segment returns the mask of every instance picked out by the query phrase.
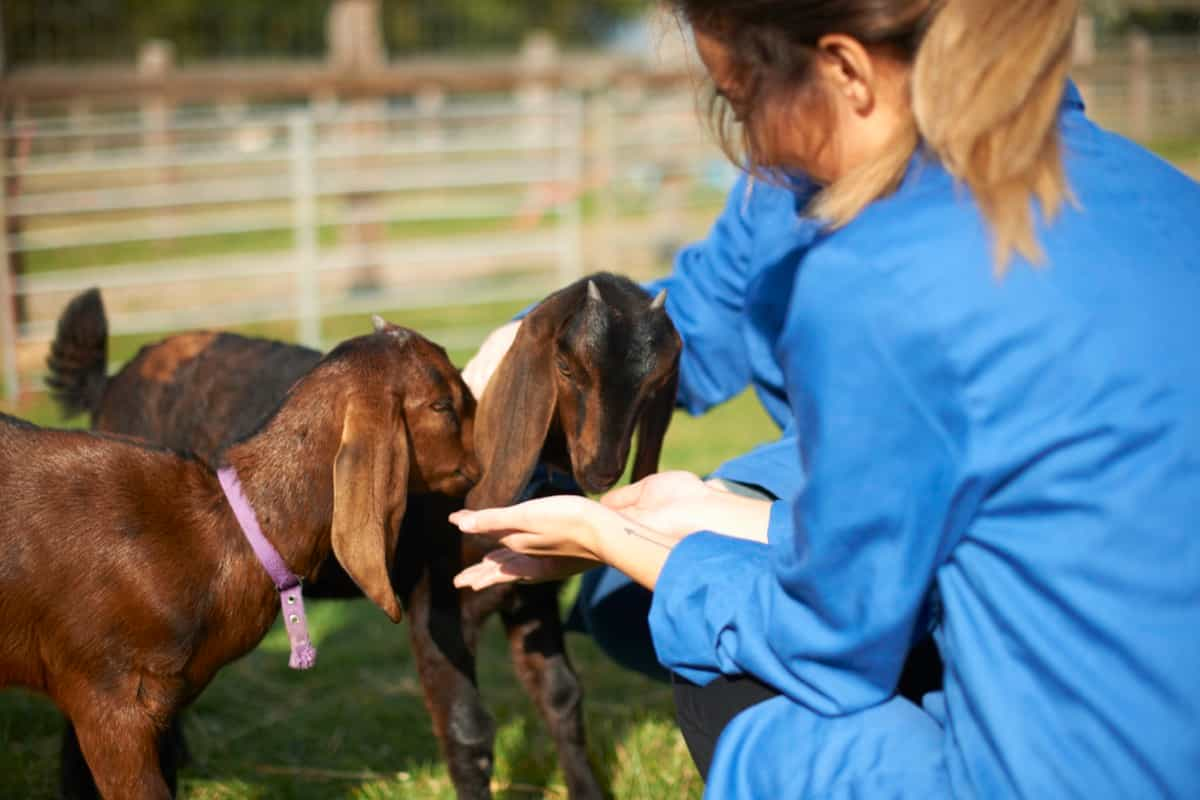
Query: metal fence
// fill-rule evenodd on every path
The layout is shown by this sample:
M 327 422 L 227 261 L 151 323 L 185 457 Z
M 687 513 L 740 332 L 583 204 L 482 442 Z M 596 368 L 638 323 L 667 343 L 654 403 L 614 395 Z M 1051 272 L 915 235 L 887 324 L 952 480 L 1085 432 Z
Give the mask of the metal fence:
M 94 285 L 103 288 L 113 335 L 147 336 L 200 327 L 294 321 L 295 339 L 320 348 L 324 319 L 363 312 L 491 303 L 539 296 L 592 268 L 634 269 L 679 244 L 690 232 L 687 209 L 715 202 L 733 175 L 702 134 L 691 92 L 591 96 L 547 91 L 517 97 L 447 101 L 440 95 L 399 106 L 372 99 L 334 107 L 264 110 L 242 107 L 117 115 L 26 119 L 7 133 L 9 175 L 0 217 L 8 220 L 0 270 L 0 321 L 7 396 L 40 389 L 42 366 L 58 315 L 71 296 Z M 477 341 L 483 331 L 449 329 L 436 337 L 450 348 Z
M 685 56 L 656 62 L 608 54 L 564 54 L 536 39 L 516 59 L 422 60 L 389 63 L 173 64 L 167 52 L 148 46 L 136 68 L 26 70 L 10 74 L 0 88 L 10 118 L 3 133 L 0 202 L 0 362 L 8 396 L 40 387 L 40 372 L 56 318 L 72 293 L 96 284 L 105 291 L 115 335 L 150 336 L 198 326 L 243 326 L 260 322 L 293 323 L 296 339 L 320 345 L 329 318 L 356 312 L 485 303 L 536 297 L 590 268 L 645 273 L 707 227 L 734 174 L 698 124 L 695 79 Z M 1099 123 L 1142 140 L 1200 137 L 1200 44 L 1182 39 L 1163 44 L 1133 35 L 1117 47 L 1083 48 L 1073 74 Z M 483 331 L 456 325 L 434 336 L 451 347 L 474 344 Z

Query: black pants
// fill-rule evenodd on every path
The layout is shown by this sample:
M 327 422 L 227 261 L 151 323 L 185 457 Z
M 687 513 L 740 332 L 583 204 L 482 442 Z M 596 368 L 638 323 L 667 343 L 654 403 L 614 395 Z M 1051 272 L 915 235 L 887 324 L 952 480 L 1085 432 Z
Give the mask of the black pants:
M 720 676 L 704 687 L 698 686 L 677 675 L 672 674 L 677 720 L 690 753 L 702 776 L 706 781 L 718 738 L 732 719 L 743 710 L 779 695 L 777 691 L 748 676 L 730 677 Z M 924 694 L 942 689 L 942 663 L 932 637 L 925 637 L 910 653 L 900 677 L 898 693 L 919 705 Z
M 720 676 L 701 688 L 676 674 L 672 675 L 677 721 L 691 755 L 702 777 L 706 782 L 719 735 L 736 715 L 747 708 L 780 695 L 777 691 L 748 676 L 730 677 Z

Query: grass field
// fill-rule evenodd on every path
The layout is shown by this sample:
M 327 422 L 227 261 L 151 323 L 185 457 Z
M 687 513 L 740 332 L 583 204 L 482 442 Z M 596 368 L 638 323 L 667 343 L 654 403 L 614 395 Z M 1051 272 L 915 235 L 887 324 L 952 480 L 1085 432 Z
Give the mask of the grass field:
M 189 798 L 360 798 L 371 800 L 454 797 L 452 786 L 442 765 L 423 704 L 404 629 L 392 624 L 368 601 L 311 603 L 310 619 L 321 659 L 316 669 L 301 674 L 286 668 L 288 643 L 278 623 L 256 651 L 224 670 L 184 718 L 195 761 L 181 776 L 181 796 Z M 585 708 L 591 757 L 602 781 L 614 798 L 699 798 L 702 786 L 674 724 L 669 688 L 616 667 L 585 637 L 570 635 L 568 645 L 586 691 Z M 497 722 L 495 790 L 498 798 L 566 797 L 552 743 L 513 675 L 500 625 L 494 621 L 487 627 L 479 655 L 481 689 Z M 19 690 L 0 691 L 0 799 L 38 800 L 55 797 L 60 718 L 48 700 Z M 705 472 L 723 460 L 773 436 L 774 427 L 748 393 L 696 420 L 678 413 L 669 433 L 662 466 Z M 436 322 L 488 323 L 506 318 L 515 309 L 511 303 L 491 307 L 437 312 L 437 320 L 410 314 L 393 318 L 418 328 Z M 52 405 L 44 398 L 15 411 L 42 424 L 60 425 Z M 367 318 L 347 318 L 331 322 L 326 332 L 331 341 L 369 329 Z M 112 358 L 125 359 L 143 342 L 131 339 L 114 341 Z M 287 335 L 266 327 L 255 332 L 267 335 Z M 451 354 L 460 363 L 469 354 Z
M 287 640 L 278 625 L 255 652 L 224 670 L 185 718 L 195 762 L 181 775 L 184 798 L 361 798 L 369 800 L 454 797 L 430 730 L 405 633 L 365 601 L 313 603 L 310 616 L 321 655 L 318 668 L 303 674 L 286 669 Z M 593 764 L 613 797 L 653 800 L 699 797 L 702 787 L 674 725 L 669 689 L 614 666 L 585 638 L 571 635 L 568 644 L 586 690 L 587 727 Z M 481 688 L 498 725 L 495 789 L 499 798 L 566 797 L 551 742 L 514 678 L 498 623 L 487 628 L 479 656 Z M 54 797 L 60 718 L 46 699 L 16 690 L 0 691 L 0 800 L 37 800 Z M 752 397 L 745 394 L 698 420 L 676 414 L 661 466 L 706 472 L 721 461 L 773 436 L 775 430 Z M 525 304 L 513 302 L 386 315 L 389 319 L 430 333 L 452 327 L 487 327 L 508 318 Z M 1158 152 L 1200 177 L 1200 138 L 1157 143 Z M 135 261 L 178 255 L 173 246 L 137 246 L 87 254 L 89 259 Z M 365 315 L 327 320 L 323 334 L 330 342 L 370 330 Z M 43 424 L 63 424 L 44 395 L 10 411 Z M 112 361 L 125 361 L 153 336 L 115 338 L 110 353 Z M 33 262 L 32 272 L 70 268 L 82 254 L 67 252 Z M 294 335 L 292 325 L 248 325 L 242 331 L 276 338 Z M 244 249 L 245 241 L 215 242 L 213 253 Z M 264 248 L 285 246 L 283 239 L 260 236 Z M 452 356 L 460 365 L 470 353 L 454 352 Z M 195 244 L 180 246 L 193 256 Z

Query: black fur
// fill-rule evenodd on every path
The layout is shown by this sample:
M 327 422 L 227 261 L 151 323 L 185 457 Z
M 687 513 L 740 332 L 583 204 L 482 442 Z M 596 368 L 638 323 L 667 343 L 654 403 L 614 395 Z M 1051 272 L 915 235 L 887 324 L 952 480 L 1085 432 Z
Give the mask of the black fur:
M 56 337 L 47 360 L 51 375 L 45 380 L 52 395 L 66 418 L 94 410 L 103 392 L 106 382 L 108 328 L 105 310 L 98 289 L 91 289 L 73 299 L 59 319 Z

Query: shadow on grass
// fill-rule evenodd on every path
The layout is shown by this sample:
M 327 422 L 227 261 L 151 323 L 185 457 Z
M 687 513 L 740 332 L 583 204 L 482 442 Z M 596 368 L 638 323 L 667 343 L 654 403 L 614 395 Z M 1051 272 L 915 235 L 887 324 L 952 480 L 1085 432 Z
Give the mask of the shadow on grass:
M 184 717 L 194 762 L 181 773 L 182 796 L 207 800 L 230 798 L 364 798 L 370 800 L 454 797 L 425 708 L 404 625 L 394 626 L 368 601 L 312 602 L 310 619 L 321 656 L 315 669 L 303 673 L 287 668 L 287 639 L 278 623 L 257 650 L 224 669 Z M 592 762 L 604 787 L 618 798 L 698 798 L 702 786 L 674 724 L 670 689 L 612 664 L 587 637 L 571 634 L 566 643 L 585 690 L 586 727 Z M 496 796 L 513 800 L 566 795 L 551 738 L 513 674 L 506 641 L 497 621 L 490 621 L 481 640 L 478 672 L 485 703 L 497 722 Z M 0 798 L 43 800 L 55 797 L 61 718 L 47 699 L 17 690 L 0 691 Z M 699 420 L 676 418 L 668 437 L 662 466 L 706 472 L 722 460 L 774 435 L 774 428 L 748 393 Z
M 321 654 L 316 669 L 300 673 L 287 668 L 287 642 L 278 625 L 256 651 L 224 669 L 184 716 L 193 763 L 181 773 L 181 796 L 188 798 L 295 798 L 454 798 L 453 789 L 444 768 L 424 705 L 404 627 L 391 625 L 375 606 L 361 600 L 312 602 L 310 619 Z M 601 783 L 616 797 L 686 797 L 689 793 L 670 788 L 652 789 L 691 767 L 671 751 L 670 690 L 615 667 L 586 638 L 571 636 L 568 645 L 584 682 L 589 748 Z M 479 673 L 484 700 L 497 722 L 496 797 L 511 800 L 566 796 L 551 737 L 515 678 L 500 625 L 490 622 L 480 644 Z M 39 799 L 56 797 L 58 745 L 62 721 L 48 700 L 22 691 L 0 693 L 0 797 Z M 649 724 L 651 741 L 631 749 L 630 742 L 646 738 Z

